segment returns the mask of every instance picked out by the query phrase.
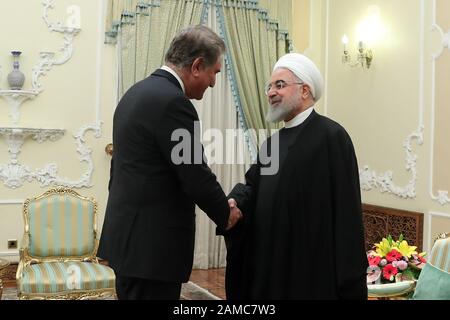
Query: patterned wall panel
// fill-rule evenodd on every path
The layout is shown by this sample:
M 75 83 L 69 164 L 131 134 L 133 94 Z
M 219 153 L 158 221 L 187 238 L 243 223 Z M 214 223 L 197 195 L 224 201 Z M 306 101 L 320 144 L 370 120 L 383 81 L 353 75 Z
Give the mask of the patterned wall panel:
M 370 250 L 374 244 L 379 242 L 390 234 L 396 240 L 402 234 L 409 245 L 413 245 L 418 247 L 418 251 L 422 251 L 423 247 L 423 213 L 384 207 L 367 204 L 363 204 L 363 218 L 365 230 L 365 238 L 366 250 Z

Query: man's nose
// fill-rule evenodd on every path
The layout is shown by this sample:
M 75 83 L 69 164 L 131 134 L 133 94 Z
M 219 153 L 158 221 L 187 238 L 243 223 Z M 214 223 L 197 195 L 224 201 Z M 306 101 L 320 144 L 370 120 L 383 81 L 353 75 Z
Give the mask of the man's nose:
M 277 90 L 274 90 L 272 87 L 268 92 L 267 94 L 269 99 L 275 97 L 277 94 Z

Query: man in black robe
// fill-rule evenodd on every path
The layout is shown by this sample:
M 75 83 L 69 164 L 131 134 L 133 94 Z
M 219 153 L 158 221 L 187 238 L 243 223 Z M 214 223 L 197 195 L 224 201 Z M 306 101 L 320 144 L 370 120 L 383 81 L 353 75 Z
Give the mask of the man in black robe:
M 366 273 L 367 261 L 365 252 L 358 165 L 351 138 L 342 126 L 330 119 L 316 113 L 313 107 L 322 94 L 323 80 L 320 72 L 311 60 L 300 54 L 292 53 L 284 56 L 276 63 L 269 83 L 266 88 L 269 104 L 269 110 L 266 119 L 273 122 L 285 121 L 285 127 L 267 140 L 261 149 L 258 160 L 246 173 L 246 184 L 237 184 L 228 197 L 235 200 L 234 205 L 242 210 L 244 218 L 237 226 L 225 235 L 227 250 L 226 290 L 228 299 L 367 299 Z M 269 155 L 273 162 L 262 161 L 263 150 L 276 150 Z M 274 173 L 270 167 L 280 168 Z

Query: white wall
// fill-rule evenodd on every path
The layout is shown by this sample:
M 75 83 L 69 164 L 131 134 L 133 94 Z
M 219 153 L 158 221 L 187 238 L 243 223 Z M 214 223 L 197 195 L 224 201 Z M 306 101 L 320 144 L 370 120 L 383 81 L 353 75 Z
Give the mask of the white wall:
M 5 99 L 0 99 L 0 127 L 60 128 L 65 130 L 64 136 L 55 142 L 47 141 L 40 144 L 30 138 L 25 140 L 17 160 L 21 166 L 27 166 L 32 171 L 44 168 L 52 162 L 58 165 L 58 176 L 74 183 L 83 179 L 85 174 L 90 172 L 88 163 L 80 161 L 75 135 L 87 125 L 93 125 L 100 129 L 98 138 L 93 130 L 86 131 L 84 145 L 93 152 L 86 154 L 93 167 L 93 172 L 84 184 L 91 187 L 73 188 L 84 196 L 93 196 L 99 203 L 100 222 L 102 222 L 107 198 L 107 187 L 110 157 L 104 151 L 105 145 L 111 141 L 111 122 L 113 110 L 116 104 L 115 72 L 115 47 L 104 44 L 104 0 L 54 0 L 54 9 L 48 9 L 48 19 L 51 23 L 60 21 L 64 26 L 72 14 L 66 10 L 72 5 L 80 7 L 81 31 L 73 40 L 73 56 L 64 64 L 54 66 L 39 79 L 44 90 L 32 100 L 25 101 L 20 108 L 20 119 L 16 125 L 8 115 L 10 107 Z M 63 57 L 59 50 L 64 45 L 64 37 L 62 33 L 50 31 L 43 18 L 44 6 L 41 0 L 0 1 L 1 24 L 0 31 L 0 89 L 8 90 L 7 75 L 12 70 L 12 57 L 9 52 L 15 48 L 23 52 L 20 58 L 20 70 L 25 74 L 26 80 L 22 90 L 32 90 L 32 71 L 39 61 L 39 51 L 53 51 L 58 59 Z M 37 180 L 26 181 L 16 189 L 6 186 L 0 179 L 0 255 L 17 261 L 17 250 L 7 250 L 7 239 L 21 239 L 23 233 L 22 202 L 25 198 L 39 195 L 52 186 L 41 186 Z M 0 167 L 10 163 L 10 155 L 5 137 L 0 135 Z M 5 175 L 12 177 L 12 172 Z
M 427 251 L 432 241 L 439 232 L 450 232 L 450 204 L 445 192 L 450 189 L 448 164 L 450 160 L 447 142 L 450 130 L 446 124 L 449 114 L 447 89 L 449 84 L 450 51 L 441 44 L 450 35 L 446 34 L 450 28 L 450 4 L 444 0 L 431 1 L 419 0 L 323 0 L 319 1 L 294 0 L 294 3 L 310 2 L 311 11 L 294 11 L 294 20 L 310 20 L 309 31 L 300 36 L 309 38 L 309 45 L 305 52 L 319 64 L 326 79 L 326 93 L 319 105 L 319 111 L 342 124 L 352 137 L 357 154 L 360 169 L 368 168 L 368 173 L 375 173 L 375 176 L 361 176 L 361 182 L 370 184 L 362 194 L 363 202 L 424 213 L 424 246 Z M 350 37 L 349 52 L 355 57 L 357 44 L 356 27 L 367 14 L 367 8 L 372 5 L 378 6 L 381 14 L 381 20 L 387 31 L 382 41 L 373 45 L 374 60 L 370 69 L 352 68 L 342 63 L 342 37 L 345 33 Z M 391 185 L 384 183 L 380 176 L 392 172 Z M 304 39 L 296 38 L 293 43 L 303 43 Z M 442 195 L 439 202 L 439 190 L 443 190 Z M 432 28 L 435 19 L 438 27 Z M 432 58 L 442 50 L 442 55 Z M 410 146 L 409 152 L 404 146 Z M 408 164 L 412 170 L 406 170 Z

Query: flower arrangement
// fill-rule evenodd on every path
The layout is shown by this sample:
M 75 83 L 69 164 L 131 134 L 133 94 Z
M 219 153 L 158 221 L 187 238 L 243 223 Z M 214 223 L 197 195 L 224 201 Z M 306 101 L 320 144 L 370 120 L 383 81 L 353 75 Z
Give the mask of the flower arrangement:
M 367 283 L 369 284 L 390 283 L 408 280 L 416 280 L 426 262 L 424 258 L 426 254 L 425 252 L 420 253 L 416 252 L 417 246 L 409 246 L 406 240 L 405 241 L 402 234 L 397 241 L 394 241 L 390 234 L 387 238 L 383 238 L 381 242 L 374 245 L 373 250 L 367 251 L 367 256 L 369 264 L 367 275 Z

